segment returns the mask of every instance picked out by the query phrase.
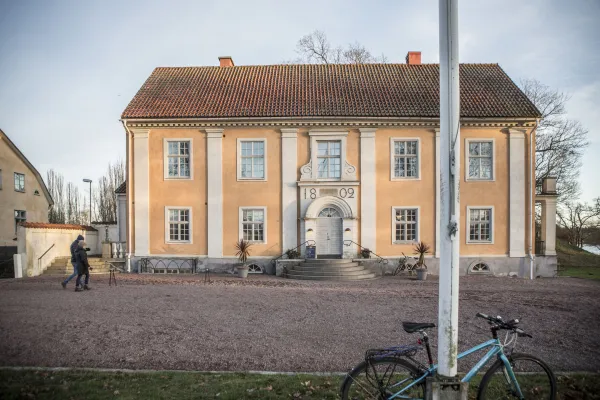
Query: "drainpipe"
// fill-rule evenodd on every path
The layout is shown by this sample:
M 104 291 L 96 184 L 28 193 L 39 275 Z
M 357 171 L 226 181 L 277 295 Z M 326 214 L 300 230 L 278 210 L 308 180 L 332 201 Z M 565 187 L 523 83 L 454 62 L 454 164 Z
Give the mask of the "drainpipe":
M 535 180 L 534 162 L 535 152 L 533 146 L 533 138 L 534 134 L 538 127 L 539 123 L 539 119 L 536 119 L 536 123 L 533 129 L 530 133 L 530 139 L 529 143 L 530 151 L 529 184 L 529 196 L 531 196 L 531 200 L 529 206 L 529 214 L 530 228 L 528 244 L 528 249 L 530 261 L 530 280 L 534 280 L 534 252 L 532 248 L 535 235 L 535 224 L 533 214 L 533 209 L 535 201 L 533 190 L 533 183 Z
M 130 188 L 131 186 L 131 154 L 132 150 L 131 145 L 131 133 L 127 126 L 126 120 L 121 120 L 121 121 L 127 134 L 126 144 L 127 142 L 126 167 L 126 192 L 127 214 L 127 248 L 126 261 L 127 271 L 131 273 L 131 259 L 132 237 L 132 228 L 131 221 L 132 223 L 131 212 L 131 199 L 132 193 Z

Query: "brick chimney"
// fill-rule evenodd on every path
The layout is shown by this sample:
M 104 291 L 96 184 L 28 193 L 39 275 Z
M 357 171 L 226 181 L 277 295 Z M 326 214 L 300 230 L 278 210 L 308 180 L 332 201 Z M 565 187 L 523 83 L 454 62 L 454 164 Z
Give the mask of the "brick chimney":
M 218 57 L 220 62 L 220 67 L 232 67 L 235 65 L 231 56 L 220 56 L 222 57 Z
M 409 65 L 420 65 L 421 63 L 421 52 L 419 51 L 409 51 L 406 56 L 406 63 Z

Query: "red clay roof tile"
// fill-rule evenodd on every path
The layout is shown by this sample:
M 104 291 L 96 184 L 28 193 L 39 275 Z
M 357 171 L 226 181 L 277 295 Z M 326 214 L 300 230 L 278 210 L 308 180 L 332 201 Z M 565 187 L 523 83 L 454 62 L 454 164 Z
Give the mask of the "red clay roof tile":
M 439 64 L 408 65 L 404 64 L 344 64 L 339 65 L 279 65 L 220 67 L 176 67 L 156 68 L 121 115 L 125 119 L 148 118 L 200 118 L 345 117 L 418 117 L 439 118 Z M 478 118 L 493 117 L 539 117 L 540 112 L 497 64 L 460 64 L 461 95 L 461 116 Z

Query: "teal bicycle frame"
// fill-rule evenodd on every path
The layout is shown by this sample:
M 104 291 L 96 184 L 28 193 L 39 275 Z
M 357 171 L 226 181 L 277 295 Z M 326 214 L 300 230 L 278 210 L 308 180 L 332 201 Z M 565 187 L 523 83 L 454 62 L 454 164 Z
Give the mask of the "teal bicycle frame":
M 511 365 L 503 350 L 503 346 L 499 339 L 495 338 L 481 344 L 461 353 L 457 357 L 459 360 L 475 352 L 491 347 L 485 356 L 481 358 L 479 362 L 462 378 L 461 382 L 469 382 L 489 360 L 497 356 L 502 360 L 509 376 L 508 376 L 520 398 L 524 398 Z M 423 375 L 401 390 L 388 398 L 388 400 L 395 399 L 405 399 L 420 400 L 412 397 L 408 397 L 402 394 L 412 387 L 421 383 L 429 376 L 433 376 L 438 367 L 436 363 L 428 368 Z M 410 380 L 409 378 L 390 386 L 390 388 L 396 387 Z

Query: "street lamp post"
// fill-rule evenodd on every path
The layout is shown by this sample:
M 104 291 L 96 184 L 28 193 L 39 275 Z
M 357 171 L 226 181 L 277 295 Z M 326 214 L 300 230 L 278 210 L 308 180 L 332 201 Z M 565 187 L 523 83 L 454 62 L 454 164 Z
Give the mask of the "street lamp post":
M 82 182 L 89 183 L 89 224 L 91 227 L 92 217 L 92 199 L 91 195 L 92 191 L 92 180 L 87 178 L 82 180 L 84 181 Z

